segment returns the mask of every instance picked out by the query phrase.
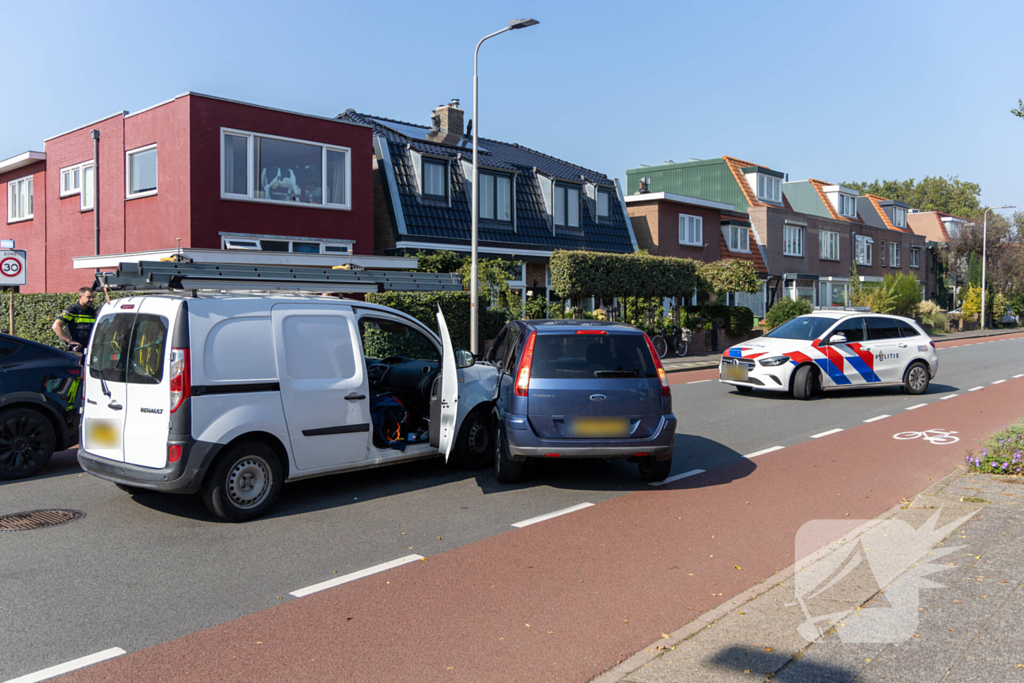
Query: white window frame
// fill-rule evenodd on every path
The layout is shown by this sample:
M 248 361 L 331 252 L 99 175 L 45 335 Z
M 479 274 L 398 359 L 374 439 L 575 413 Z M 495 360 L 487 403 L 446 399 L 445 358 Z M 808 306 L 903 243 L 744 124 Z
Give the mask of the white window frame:
M 899 228 L 905 228 L 907 224 L 907 210 L 902 207 L 893 206 L 893 225 Z
M 34 175 L 30 175 L 11 180 L 7 182 L 8 188 L 7 205 L 8 211 L 8 224 L 32 220 L 34 217 Z M 13 200 L 15 193 L 22 183 L 27 183 L 28 185 L 26 196 L 33 209 L 26 214 L 21 216 L 14 216 L 13 210 L 15 203 Z
M 845 217 L 852 218 L 857 218 L 856 202 L 856 198 L 852 195 L 840 193 L 839 196 L 839 214 Z
M 727 246 L 730 252 L 739 253 L 750 253 L 749 234 L 749 228 L 735 225 L 728 226 L 728 235 Z M 737 235 L 741 235 L 744 246 L 733 247 L 733 240 Z
M 920 268 L 920 263 L 921 249 L 917 247 L 910 247 L 910 267 L 915 268 Z
M 759 200 L 782 204 L 782 179 L 765 174 L 757 173 L 757 196 Z
M 60 176 L 59 197 L 62 198 L 73 196 L 80 193 L 82 181 L 82 174 L 81 169 L 84 164 L 80 163 L 60 169 Z M 78 185 L 65 190 L 65 178 L 72 178 L 74 171 L 78 171 L 79 175 L 79 181 Z
M 889 267 L 896 268 L 901 267 L 901 243 L 896 241 L 890 241 L 889 246 Z
M 679 214 L 679 245 L 703 247 L 703 217 L 686 214 Z M 687 222 L 689 222 L 696 236 L 696 241 L 686 241 Z
M 220 127 L 220 195 L 223 200 L 250 202 L 292 207 L 335 210 L 351 210 L 352 206 L 351 182 L 352 152 L 350 147 L 229 128 Z M 326 187 L 327 161 L 327 150 L 345 153 L 345 171 L 346 179 L 344 204 L 329 203 L 315 204 L 299 202 L 288 202 L 255 196 L 256 177 L 255 164 L 255 137 L 285 141 L 322 147 L 322 187 Z M 225 183 L 225 134 L 247 138 L 247 166 L 246 170 L 247 184 L 247 195 L 226 192 Z M 326 192 L 322 192 L 322 197 L 326 197 Z
M 85 175 L 86 169 L 93 169 L 95 164 L 91 161 L 80 163 L 80 189 L 79 193 L 80 197 L 80 211 L 84 212 L 93 210 L 95 206 L 96 182 L 96 175 L 94 170 L 93 175 L 92 196 L 87 203 L 85 188 Z
M 855 263 L 858 265 L 864 265 L 869 266 L 873 265 L 872 249 L 873 239 L 867 236 L 857 234 L 855 248 Z M 862 260 L 861 256 L 862 252 L 866 258 Z M 863 252 L 860 246 L 863 245 Z
M 840 233 L 835 231 L 820 230 L 819 235 L 819 260 L 840 261 Z
M 157 143 L 133 149 L 126 152 L 125 157 L 125 196 L 127 200 L 153 196 L 158 194 L 159 180 L 159 174 L 158 170 L 159 162 L 159 153 L 157 153 L 157 167 L 156 172 L 157 188 L 143 192 L 131 193 L 131 162 L 132 156 L 157 148 Z
M 805 232 L 805 227 L 798 225 L 787 223 L 784 226 L 784 249 L 783 253 L 785 256 L 804 257 Z M 797 231 L 798 239 L 791 239 L 791 235 L 790 231 Z
M 565 191 L 565 200 L 563 203 L 564 219 L 564 223 L 559 223 L 560 218 L 557 214 L 553 216 L 553 222 L 555 227 L 578 231 L 582 231 L 581 208 L 582 187 L 571 183 L 555 182 L 553 185 L 553 194 L 561 191 Z M 569 223 L 569 191 L 575 191 L 577 208 L 576 213 L 576 226 Z M 556 203 L 553 196 L 552 207 L 553 213 Z
M 330 254 L 349 256 L 353 254 L 354 241 L 338 240 L 327 238 L 305 238 L 293 235 L 289 236 L 258 234 L 232 233 L 221 233 L 221 249 L 230 250 L 263 251 L 260 241 L 263 240 L 285 242 L 289 242 L 289 250 L 277 252 L 268 251 L 268 253 L 290 253 L 316 255 L 310 252 L 300 252 L 294 251 L 294 243 L 309 244 L 318 242 L 321 255 Z M 345 251 L 326 251 L 327 247 L 345 248 Z M 253 243 L 252 247 L 244 243 Z

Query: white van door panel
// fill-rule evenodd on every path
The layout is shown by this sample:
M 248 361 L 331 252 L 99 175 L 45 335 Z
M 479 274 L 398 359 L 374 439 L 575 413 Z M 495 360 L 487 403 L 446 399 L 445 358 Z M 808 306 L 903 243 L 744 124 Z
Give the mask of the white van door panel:
M 278 438 L 290 453 L 289 437 L 282 410 L 281 394 L 276 389 L 267 391 L 231 393 L 216 393 L 192 397 L 192 433 L 196 440 L 210 443 L 225 444 L 242 435 L 256 431 L 266 432 Z
M 87 353 L 85 372 L 85 385 L 82 432 L 83 448 L 93 455 L 120 462 L 125 460 L 123 435 L 128 403 L 125 369 L 129 339 L 135 316 L 135 307 L 131 302 L 137 303 L 139 299 L 129 299 L 105 305 L 100 310 Z
M 171 336 L 181 304 L 179 300 L 156 297 L 143 297 L 138 306 L 127 366 L 127 390 L 128 402 L 125 412 L 124 447 L 125 463 L 160 469 L 167 464 L 167 445 L 169 432 L 170 384 L 169 360 Z
M 456 438 L 458 423 L 459 379 L 457 366 L 454 354 L 454 350 L 443 313 L 438 306 L 437 318 L 442 341 L 442 365 L 440 395 L 441 405 L 439 451 L 444 454 L 447 462 Z
M 350 309 L 330 304 L 279 304 L 272 308 L 275 348 L 282 403 L 296 470 L 304 471 L 335 467 L 365 461 L 368 456 L 372 428 L 369 409 L 369 388 L 354 316 Z

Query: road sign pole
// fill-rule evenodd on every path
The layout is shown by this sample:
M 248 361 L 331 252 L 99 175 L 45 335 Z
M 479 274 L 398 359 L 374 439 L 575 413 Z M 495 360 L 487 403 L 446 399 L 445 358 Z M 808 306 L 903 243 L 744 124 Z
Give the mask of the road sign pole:
M 15 334 L 14 325 L 14 292 L 15 288 L 11 286 L 10 291 L 9 316 L 9 334 L 13 336 Z

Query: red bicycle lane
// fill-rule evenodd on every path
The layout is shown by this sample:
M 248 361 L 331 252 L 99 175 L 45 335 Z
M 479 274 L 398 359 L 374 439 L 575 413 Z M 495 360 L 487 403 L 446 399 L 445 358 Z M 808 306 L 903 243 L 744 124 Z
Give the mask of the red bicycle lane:
M 100 664 L 68 675 L 66 681 L 260 680 L 586 681 L 704 612 L 792 564 L 796 530 L 810 519 L 872 518 L 913 495 L 964 462 L 964 448 L 1023 413 L 1024 379 L 1018 379 L 803 443 L 649 490 L 636 492 L 545 522 L 511 531 Z M 942 447 L 924 440 L 894 441 L 894 433 L 937 428 L 958 432 L 960 443 Z

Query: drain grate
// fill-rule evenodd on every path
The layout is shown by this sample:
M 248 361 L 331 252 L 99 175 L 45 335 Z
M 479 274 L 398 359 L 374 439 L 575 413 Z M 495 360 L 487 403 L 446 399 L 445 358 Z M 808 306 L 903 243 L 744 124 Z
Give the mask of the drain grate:
M 0 531 L 18 531 L 38 529 L 60 525 L 77 520 L 85 516 L 84 512 L 72 510 L 54 509 L 50 510 L 39 510 L 23 512 L 0 516 Z

